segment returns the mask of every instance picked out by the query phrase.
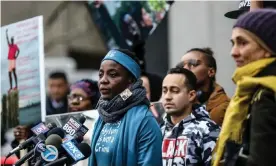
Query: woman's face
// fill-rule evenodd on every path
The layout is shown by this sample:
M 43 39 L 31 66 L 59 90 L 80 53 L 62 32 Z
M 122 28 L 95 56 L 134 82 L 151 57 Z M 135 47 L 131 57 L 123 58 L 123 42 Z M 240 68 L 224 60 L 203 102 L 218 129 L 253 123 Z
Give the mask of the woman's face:
M 106 60 L 101 63 L 101 64 L 99 72 L 99 79 L 98 84 L 101 95 L 101 97 L 105 100 L 109 100 L 119 94 L 127 88 L 129 87 L 129 86 L 132 82 L 129 75 L 127 70 L 121 65 L 112 60 Z
M 213 68 L 208 67 L 208 66 L 204 57 L 203 53 L 202 53 L 198 51 L 193 51 L 186 53 L 181 59 L 181 60 L 183 63 L 183 67 L 193 72 L 195 75 L 197 79 L 197 84 L 203 84 L 211 78 L 209 77 L 213 77 L 215 76 L 215 72 Z
M 149 16 L 149 12 L 148 14 L 147 11 L 143 8 L 141 9 L 142 13 L 143 22 L 144 22 L 146 26 L 152 26 L 152 19 L 150 15 Z
M 237 67 L 241 67 L 251 62 L 256 61 L 260 59 L 266 58 L 271 56 L 271 54 L 264 49 L 254 40 L 250 34 L 241 28 L 234 28 L 232 32 L 232 36 L 231 39 L 232 45 L 231 54 L 234 59 L 236 63 Z
M 144 76 L 142 76 L 141 79 L 143 82 L 143 86 L 145 87 L 146 91 L 146 95 L 148 99 L 149 101 L 150 99 L 150 94 L 151 96 L 150 91 L 150 85 L 148 77 Z
M 84 90 L 80 88 L 74 88 L 70 93 L 68 97 L 69 111 L 72 112 L 88 110 L 92 109 L 92 104 L 90 98 Z

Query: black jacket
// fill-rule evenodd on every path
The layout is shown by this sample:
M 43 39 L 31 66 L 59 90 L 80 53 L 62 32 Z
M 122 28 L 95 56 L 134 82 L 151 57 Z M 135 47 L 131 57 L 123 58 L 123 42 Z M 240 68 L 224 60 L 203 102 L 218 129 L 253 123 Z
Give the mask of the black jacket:
M 68 103 L 67 98 L 64 98 L 63 101 L 64 104 L 63 105 L 61 108 L 55 108 L 53 107 L 51 99 L 47 96 L 46 101 L 46 115 L 58 114 L 67 113 L 68 111 Z
M 244 137 L 244 141 L 248 146 L 249 156 L 247 164 L 249 166 L 276 166 L 276 92 L 266 88 L 262 87 L 258 87 L 255 94 L 253 96 L 249 109 L 250 117 L 247 122 Z M 256 77 L 271 76 L 276 76 L 276 61 L 267 67 L 259 73 Z

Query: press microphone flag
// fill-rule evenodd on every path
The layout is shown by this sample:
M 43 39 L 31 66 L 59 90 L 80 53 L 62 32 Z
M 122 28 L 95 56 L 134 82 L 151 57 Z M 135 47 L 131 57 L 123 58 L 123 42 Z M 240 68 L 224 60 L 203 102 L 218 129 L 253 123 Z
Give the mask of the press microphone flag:
M 45 133 L 46 133 L 51 129 L 53 128 L 51 127 L 56 127 L 56 124 L 52 123 L 49 123 L 46 127 L 43 123 L 39 123 L 39 124 L 35 126 L 31 129 L 36 135 L 37 136 L 33 136 L 25 141 L 21 143 L 15 148 L 11 151 L 9 153 L 7 156 L 8 157 L 17 152 L 20 150 L 27 148 L 28 146 L 34 142 L 36 142 L 36 143 L 40 141 L 41 140 L 45 140 L 44 132 Z
M 47 124 L 47 126 L 44 125 L 44 123 L 39 123 L 39 124 L 35 126 L 32 128 L 31 129 L 32 132 L 36 135 L 38 135 L 42 133 L 46 133 L 47 132 L 53 128 L 57 127 L 56 124 L 52 123 Z
M 56 147 L 53 151 L 53 149 L 52 146 L 57 147 L 55 146 L 60 146 L 60 145 L 62 141 L 60 136 L 56 134 L 51 134 L 53 135 L 49 135 L 47 139 L 45 141 L 41 141 L 37 144 L 36 144 L 35 148 L 30 151 L 24 156 L 17 161 L 15 165 L 15 166 L 19 166 L 21 165 L 27 160 L 31 158 L 35 157 L 35 155 L 39 154 L 39 156 L 42 156 L 42 154 L 44 155 L 43 157 L 47 159 L 45 160 L 49 160 L 53 161 L 55 160 L 51 160 L 56 156 L 58 157 L 58 152 Z M 51 145 L 50 147 L 47 145 Z M 49 155 L 50 153 L 50 157 Z M 54 157 L 53 156 L 54 154 Z M 49 158 L 51 159 L 48 159 Z
M 76 160 L 72 158 L 70 154 L 66 154 L 68 155 L 63 156 L 56 160 L 45 165 L 46 166 L 58 166 L 66 164 L 67 165 L 71 165 L 75 164 L 80 160 Z M 84 158 L 80 159 L 82 160 L 87 159 L 91 154 L 91 147 L 86 143 L 81 143 L 77 145 L 78 150 L 84 155 Z
M 82 125 L 76 118 L 72 117 L 71 116 L 67 122 L 66 122 L 62 128 L 66 133 L 72 136 L 80 129 Z
M 75 162 L 82 160 L 84 157 L 84 156 L 81 152 L 75 145 L 72 141 L 67 141 L 63 143 L 62 142 L 62 146 L 67 153 L 69 154 L 72 159 L 74 159 Z
M 68 134 L 72 136 L 77 132 L 79 131 L 83 133 L 86 133 L 88 130 L 89 129 L 82 124 L 85 122 L 86 118 L 83 116 L 82 115 L 78 121 L 75 117 L 70 117 L 68 121 L 65 123 L 63 127 L 62 127 L 64 131 Z

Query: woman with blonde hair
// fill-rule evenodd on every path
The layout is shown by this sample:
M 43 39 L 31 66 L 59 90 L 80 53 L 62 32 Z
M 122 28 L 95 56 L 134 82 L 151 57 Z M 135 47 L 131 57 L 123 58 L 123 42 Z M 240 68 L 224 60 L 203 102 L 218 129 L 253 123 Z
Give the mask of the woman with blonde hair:
M 216 151 L 214 154 L 214 165 L 217 166 L 221 163 L 224 163 L 224 166 L 235 166 L 240 165 L 255 166 L 269 166 L 275 165 L 276 153 L 275 154 L 276 140 L 276 65 L 276 10 L 270 9 L 260 9 L 249 12 L 239 17 L 233 29 L 231 38 L 232 46 L 231 54 L 236 63 L 237 67 L 233 76 L 233 81 L 237 86 L 235 94 L 230 103 L 227 109 L 218 142 Z

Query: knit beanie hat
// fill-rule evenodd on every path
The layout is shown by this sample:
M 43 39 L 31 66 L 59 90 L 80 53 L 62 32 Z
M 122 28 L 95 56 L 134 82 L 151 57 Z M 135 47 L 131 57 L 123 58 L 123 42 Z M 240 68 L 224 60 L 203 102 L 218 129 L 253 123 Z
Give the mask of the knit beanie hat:
M 275 54 L 276 52 L 276 10 L 274 9 L 259 9 L 247 13 L 239 17 L 236 23 L 233 28 L 238 27 L 247 30 L 255 35 L 262 40 L 271 51 Z

